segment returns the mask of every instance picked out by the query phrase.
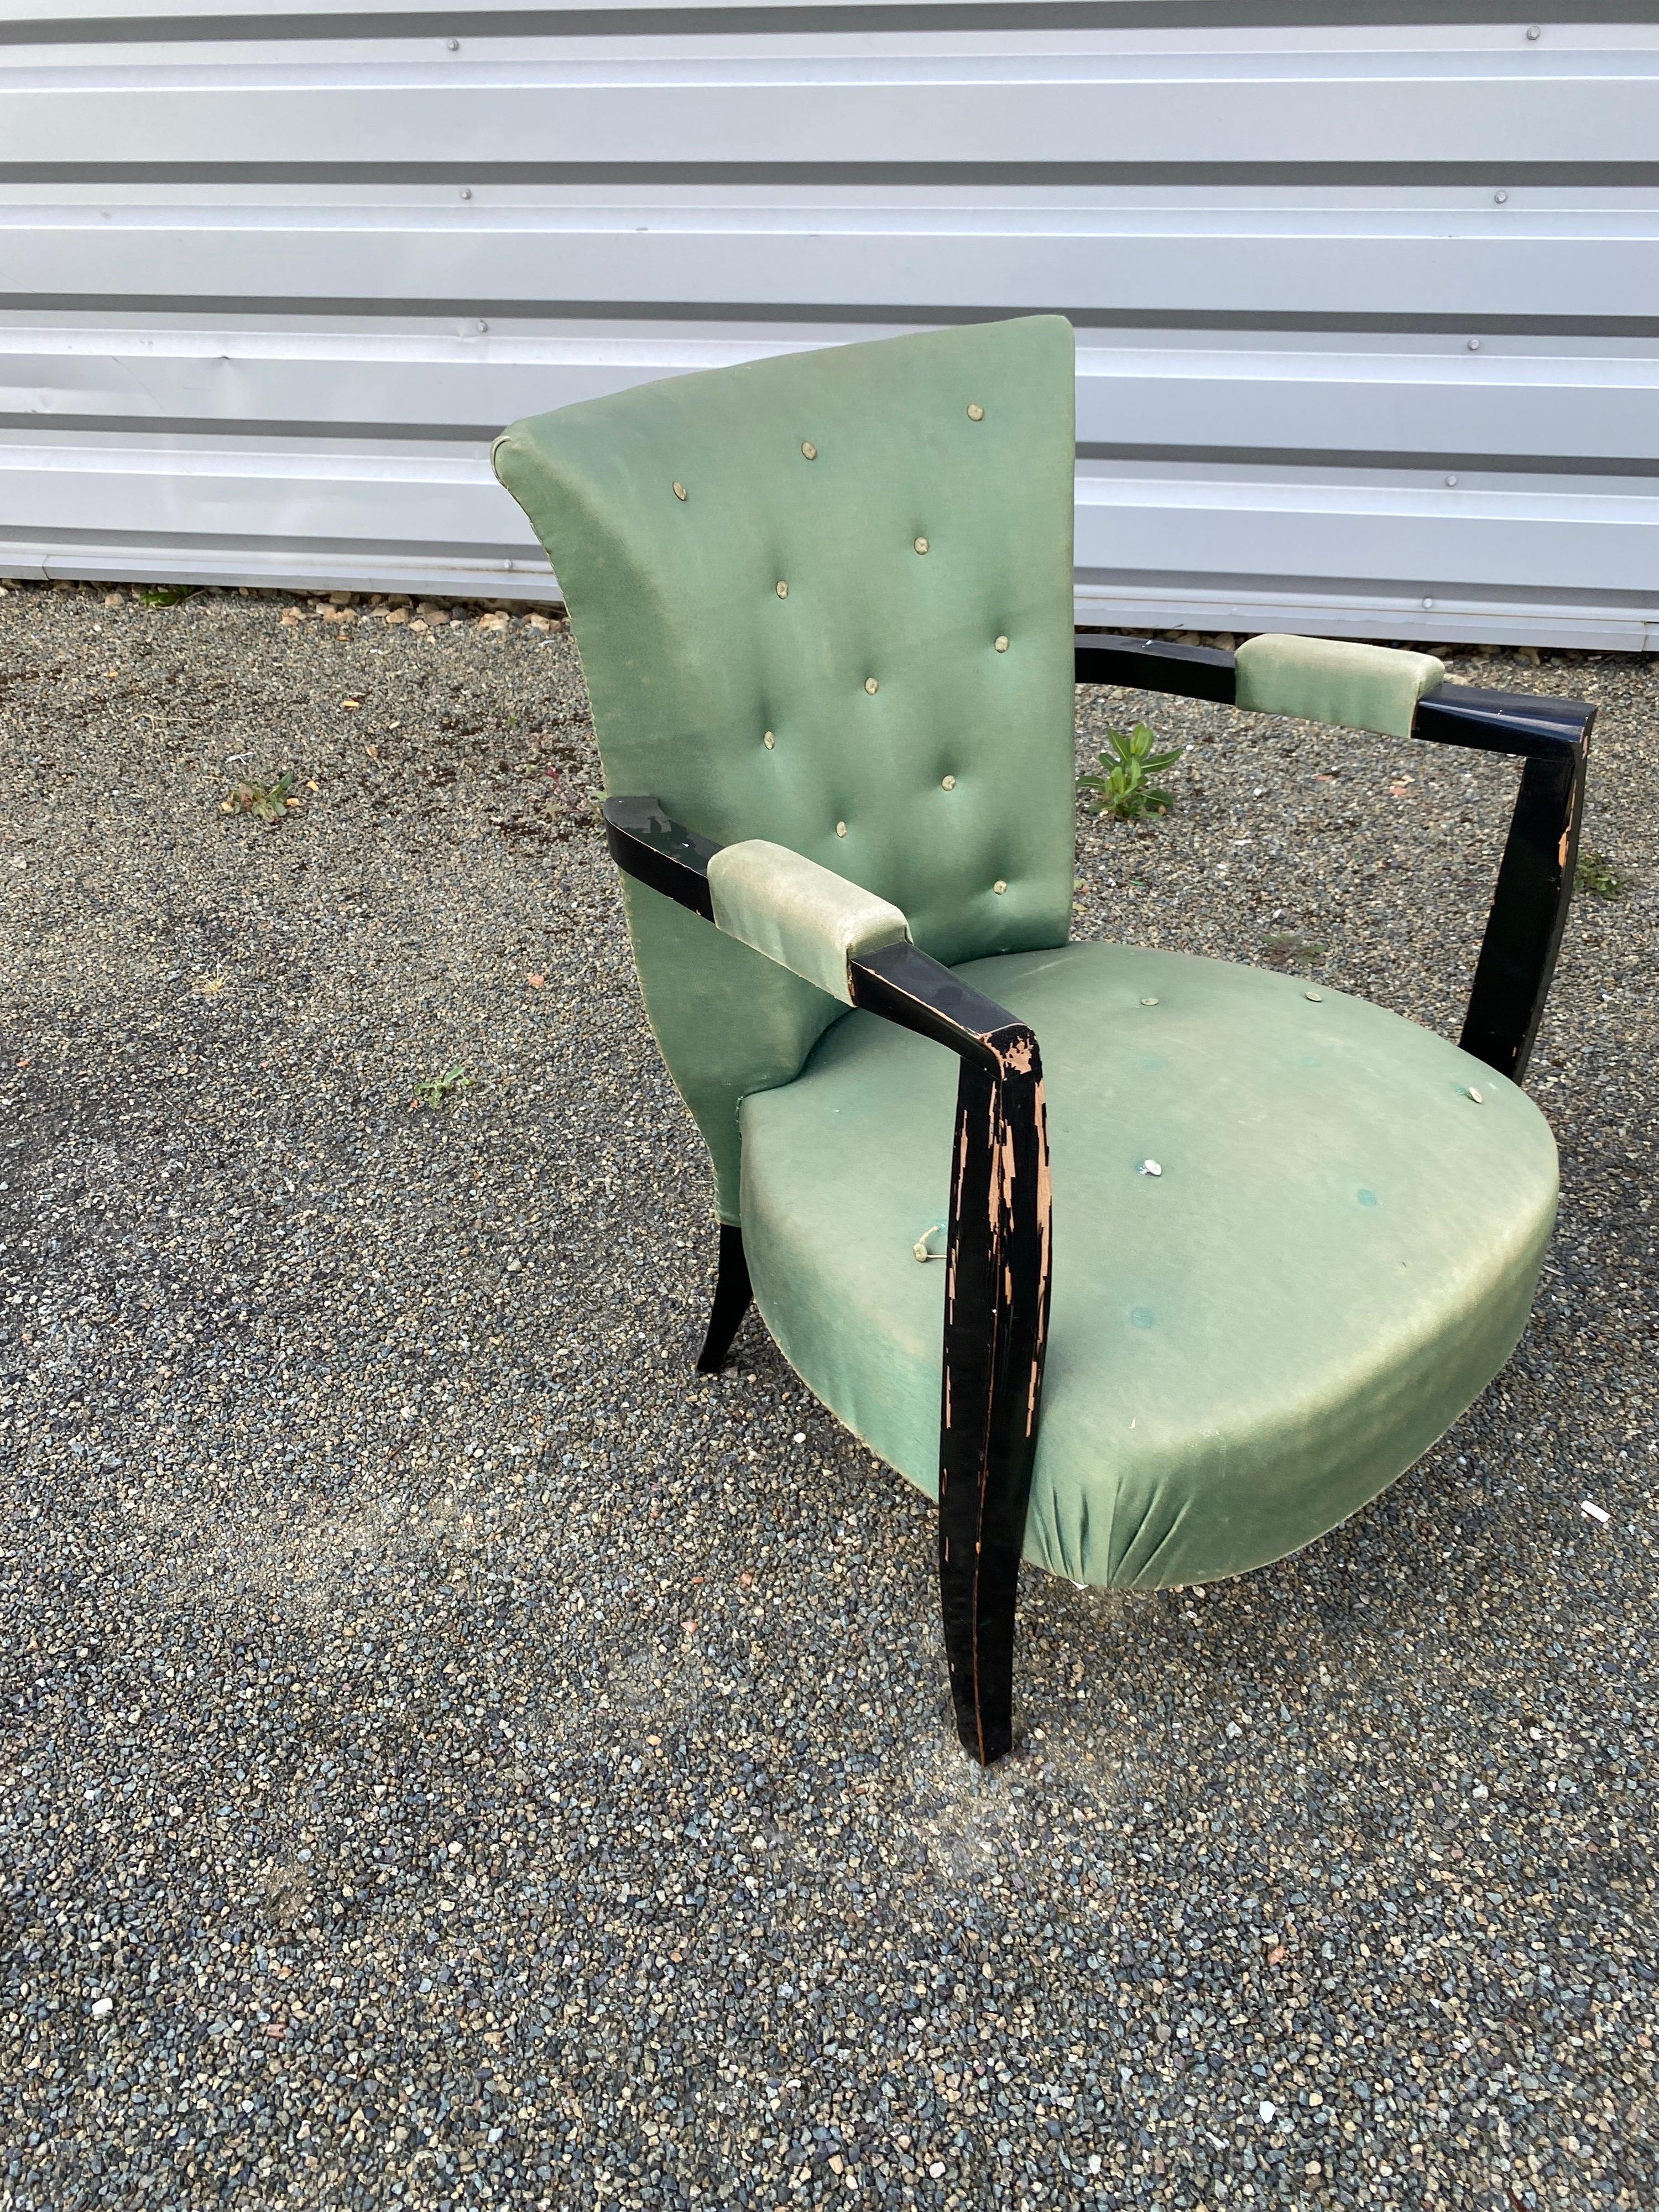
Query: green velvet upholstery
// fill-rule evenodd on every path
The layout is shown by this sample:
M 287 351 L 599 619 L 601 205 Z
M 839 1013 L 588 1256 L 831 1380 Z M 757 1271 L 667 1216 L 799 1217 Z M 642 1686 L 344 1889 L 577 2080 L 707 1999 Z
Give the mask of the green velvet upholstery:
M 1346 641 L 1264 634 L 1249 640 L 1237 653 L 1236 701 L 1239 707 L 1280 714 L 1330 726 L 1409 738 L 1417 702 L 1443 682 L 1445 667 L 1435 656 Z
M 1044 1055 L 1054 1170 L 1053 1319 L 1026 1555 L 1080 1582 L 1143 1588 L 1219 1578 L 1285 1555 L 1333 1527 L 1407 1468 L 1468 1405 L 1507 1358 L 1526 1321 L 1555 1206 L 1557 1160 L 1548 1126 L 1521 1091 L 1437 1036 L 1364 1002 L 1265 970 L 1121 945 L 1081 945 L 968 964 L 963 976 L 1032 1024 Z M 854 1012 L 824 1035 L 797 1082 L 749 1097 L 744 1105 L 744 1237 L 757 1297 L 773 1335 L 810 1388 L 875 1451 L 931 1496 L 938 1484 L 943 1267 L 918 1263 L 914 1248 L 947 1213 L 956 1062 L 930 1042 Z
M 907 918 L 896 906 L 806 858 L 775 843 L 757 838 L 726 847 L 712 859 L 708 870 L 715 926 L 836 999 L 852 1004 L 848 962 L 854 956 L 908 939 Z
M 879 894 L 907 915 L 916 944 L 946 963 L 1064 942 L 1072 882 L 1073 346 L 1063 319 L 1042 317 L 810 352 L 647 385 L 514 425 L 495 445 L 495 466 L 547 546 L 574 622 L 609 789 L 658 797 L 672 817 L 714 840 L 770 839 Z M 740 1099 L 793 1079 L 837 1006 L 821 991 L 656 893 L 629 881 L 624 893 L 648 1014 L 667 1062 L 712 1151 L 721 1218 L 738 1218 Z

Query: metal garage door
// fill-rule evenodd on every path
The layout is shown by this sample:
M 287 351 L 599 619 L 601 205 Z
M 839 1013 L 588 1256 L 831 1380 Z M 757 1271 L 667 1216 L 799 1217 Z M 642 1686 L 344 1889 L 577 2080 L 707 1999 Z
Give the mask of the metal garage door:
M 117 0 L 10 0 L 0 11 L 0 570 L 552 597 L 545 565 L 486 465 L 487 437 L 513 416 L 679 368 L 959 319 L 1058 307 L 1079 331 L 1078 595 L 1084 617 L 1108 623 L 1644 646 L 1659 636 L 1659 4 L 1601 5 L 1540 22 L 1499 4 L 1174 0 L 813 0 L 804 5 L 326 7 L 177 4 L 165 17 Z

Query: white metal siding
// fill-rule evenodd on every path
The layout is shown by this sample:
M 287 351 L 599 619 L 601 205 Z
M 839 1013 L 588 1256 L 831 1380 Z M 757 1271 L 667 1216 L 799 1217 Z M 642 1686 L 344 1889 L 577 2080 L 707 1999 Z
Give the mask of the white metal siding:
M 1079 330 L 1079 609 L 1106 623 L 1659 647 L 1659 1 L 1606 0 L 1544 22 L 1472 0 L 811 0 L 811 4 L 320 6 L 0 0 L 0 572 L 555 595 L 543 558 L 487 467 L 488 436 L 513 416 L 678 370 L 969 317 L 1058 307 Z

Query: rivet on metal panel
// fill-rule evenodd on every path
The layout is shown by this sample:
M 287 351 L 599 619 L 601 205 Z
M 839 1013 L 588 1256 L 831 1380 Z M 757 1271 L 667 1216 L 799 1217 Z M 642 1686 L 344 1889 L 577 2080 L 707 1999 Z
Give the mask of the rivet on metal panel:
M 809 441 L 802 443 L 800 449 L 803 456 L 810 461 L 814 460 L 817 458 L 817 447 Z
M 486 334 L 490 327 L 487 319 L 479 319 L 477 322 L 476 326 L 477 331 L 480 334 Z
M 1425 596 L 1421 602 L 1423 607 L 1426 610 L 1432 610 L 1436 603 L 1432 596 Z
M 1467 349 L 1472 352 L 1477 352 L 1481 349 L 1481 340 L 1477 337 L 1472 337 L 1467 341 Z
M 864 688 L 868 695 L 875 695 L 878 690 L 878 680 L 872 677 L 865 679 Z
M 1509 195 L 1507 191 L 1500 189 L 1495 191 L 1493 196 L 1494 203 L 1498 205 L 1507 204 Z
M 678 501 L 684 501 L 688 496 L 686 489 L 683 483 L 676 480 L 672 484 L 672 494 Z
M 1448 488 L 1455 487 L 1459 481 L 1458 476 L 1452 474 L 1446 477 L 1445 483 Z
M 471 187 L 462 187 L 459 191 L 459 198 L 463 201 L 469 201 L 473 196 Z
M 458 38 L 451 37 L 446 42 L 448 52 L 454 52 L 459 51 L 460 43 Z
M 1528 26 L 1525 35 L 1528 41 L 1536 41 L 1541 37 L 1541 27 L 1537 24 Z

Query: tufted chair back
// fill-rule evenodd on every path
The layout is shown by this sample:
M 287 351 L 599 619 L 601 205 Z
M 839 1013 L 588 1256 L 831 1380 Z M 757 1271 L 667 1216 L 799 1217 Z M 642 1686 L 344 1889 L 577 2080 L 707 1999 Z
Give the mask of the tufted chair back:
M 648 384 L 514 424 L 495 443 L 493 464 L 551 556 L 580 647 L 608 789 L 659 798 L 672 816 L 720 843 L 759 836 L 790 847 L 899 905 L 919 945 L 944 963 L 1061 945 L 1067 933 L 1073 863 L 1073 335 L 1063 318 L 1039 317 L 810 352 Z M 625 878 L 629 921 L 650 1021 L 669 1066 L 710 1146 L 722 1220 L 738 1218 L 740 1099 L 791 1081 L 841 1005 L 659 895 Z

